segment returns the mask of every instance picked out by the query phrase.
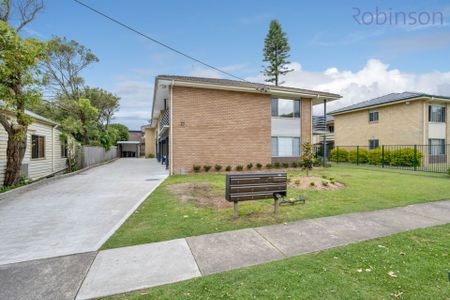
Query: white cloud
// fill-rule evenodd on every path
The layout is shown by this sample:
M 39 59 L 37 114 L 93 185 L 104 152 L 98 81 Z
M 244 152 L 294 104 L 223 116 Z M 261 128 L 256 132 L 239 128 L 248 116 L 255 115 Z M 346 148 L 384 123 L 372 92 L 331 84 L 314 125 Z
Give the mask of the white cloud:
M 121 98 L 120 103 L 120 108 L 118 112 L 116 112 L 114 122 L 119 123 L 123 123 L 131 129 L 138 129 L 143 125 L 147 124 L 150 117 L 152 104 L 153 90 L 153 82 L 148 76 L 148 80 L 141 78 L 118 78 L 116 84 L 111 91 Z
M 379 60 L 375 59 L 369 59 L 364 67 L 357 71 L 339 70 L 335 67 L 331 67 L 321 72 L 314 72 L 303 70 L 299 63 L 293 63 L 289 66 L 295 70 L 285 76 L 283 85 L 288 86 L 331 92 L 340 94 L 344 97 L 338 101 L 330 103 L 329 108 L 331 110 L 384 95 L 393 92 L 413 91 L 450 96 L 450 72 L 438 72 L 438 71 L 420 74 L 403 72 L 398 69 L 393 69 Z M 259 82 L 263 82 L 263 77 L 261 75 L 254 77 L 248 77 L 247 80 Z M 319 113 L 321 108 L 318 106 L 316 113 Z

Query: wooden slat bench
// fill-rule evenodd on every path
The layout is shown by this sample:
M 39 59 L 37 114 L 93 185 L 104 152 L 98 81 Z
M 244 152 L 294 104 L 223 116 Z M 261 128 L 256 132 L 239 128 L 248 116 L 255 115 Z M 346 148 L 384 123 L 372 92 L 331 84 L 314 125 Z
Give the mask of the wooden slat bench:
M 275 172 L 271 173 L 255 173 L 233 174 L 226 174 L 226 200 L 234 203 L 234 211 L 233 215 L 236 219 L 238 215 L 237 208 L 238 202 L 244 201 L 268 199 L 274 199 L 274 212 L 278 214 L 279 206 L 279 200 L 284 199 L 287 195 L 287 172 Z

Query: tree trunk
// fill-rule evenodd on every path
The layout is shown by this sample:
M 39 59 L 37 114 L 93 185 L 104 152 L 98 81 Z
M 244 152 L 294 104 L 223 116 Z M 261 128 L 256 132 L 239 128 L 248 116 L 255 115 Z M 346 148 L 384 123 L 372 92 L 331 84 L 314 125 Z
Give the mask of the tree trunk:
M 27 141 L 26 128 L 24 133 L 23 131 L 17 129 L 13 131 L 15 132 L 8 135 L 7 150 L 7 164 L 5 172 L 4 182 L 4 186 L 8 186 L 17 184 L 20 179 L 20 173 L 22 162 L 25 154 Z

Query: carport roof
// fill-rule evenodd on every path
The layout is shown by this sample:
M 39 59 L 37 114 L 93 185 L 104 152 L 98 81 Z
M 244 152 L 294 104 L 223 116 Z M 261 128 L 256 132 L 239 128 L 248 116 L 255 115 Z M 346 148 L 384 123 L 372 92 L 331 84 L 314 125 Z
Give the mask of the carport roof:
M 117 144 L 140 144 L 140 141 L 117 141 Z

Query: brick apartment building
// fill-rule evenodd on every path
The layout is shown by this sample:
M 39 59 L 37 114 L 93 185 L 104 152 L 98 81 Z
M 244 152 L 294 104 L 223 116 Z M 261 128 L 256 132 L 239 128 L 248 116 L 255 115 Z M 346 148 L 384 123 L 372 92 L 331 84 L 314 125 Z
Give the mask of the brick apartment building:
M 263 164 L 297 160 L 300 155 L 302 142 L 312 141 L 312 106 L 340 99 L 338 94 L 287 87 L 278 87 L 269 85 L 221 79 L 180 76 L 166 76 L 162 75 L 155 78 L 151 125 L 144 126 L 146 149 L 146 155 L 155 154 L 158 160 L 167 166 L 171 174 L 190 172 L 194 164 L 201 165 L 212 165 L 233 166 L 259 163 Z

